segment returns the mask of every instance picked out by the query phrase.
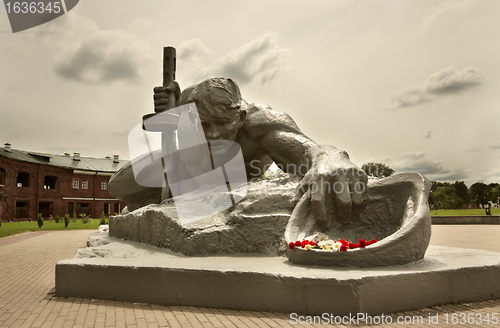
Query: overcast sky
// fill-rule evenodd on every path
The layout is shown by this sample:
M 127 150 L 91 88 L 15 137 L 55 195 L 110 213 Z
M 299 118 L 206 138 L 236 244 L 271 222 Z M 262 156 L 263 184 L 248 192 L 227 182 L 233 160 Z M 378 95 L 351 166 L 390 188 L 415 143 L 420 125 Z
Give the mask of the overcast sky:
M 164 45 L 177 48 L 177 79 L 183 89 L 208 77 L 232 77 L 239 85 L 243 96 L 248 102 L 263 103 L 290 114 L 305 134 L 320 144 L 330 144 L 347 151 L 358 166 L 369 161 L 383 162 L 399 172 L 418 171 L 437 181 L 500 182 L 500 1 L 427 1 L 423 0 L 399 1 L 253 0 L 249 1 L 220 0 L 176 1 L 154 0 L 131 1 L 119 0 L 83 0 L 71 11 L 58 19 L 23 32 L 12 34 L 5 9 L 0 9 L 0 145 L 9 142 L 16 149 L 60 154 L 78 152 L 83 156 L 102 157 L 115 154 L 128 159 L 127 135 L 145 114 L 153 112 L 152 88 L 162 83 L 162 54 Z

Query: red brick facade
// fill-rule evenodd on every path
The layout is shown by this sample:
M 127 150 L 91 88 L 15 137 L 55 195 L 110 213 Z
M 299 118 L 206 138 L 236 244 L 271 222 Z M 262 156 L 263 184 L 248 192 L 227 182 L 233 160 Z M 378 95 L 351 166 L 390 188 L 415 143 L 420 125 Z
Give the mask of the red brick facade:
M 37 213 L 42 213 L 43 217 L 70 214 L 86 214 L 94 218 L 99 218 L 104 211 L 106 216 L 122 210 L 126 203 L 113 198 L 109 194 L 107 190 L 107 184 L 113 172 L 85 171 L 21 161 L 0 156 L 0 217 L 2 221 L 19 221 L 36 220 Z

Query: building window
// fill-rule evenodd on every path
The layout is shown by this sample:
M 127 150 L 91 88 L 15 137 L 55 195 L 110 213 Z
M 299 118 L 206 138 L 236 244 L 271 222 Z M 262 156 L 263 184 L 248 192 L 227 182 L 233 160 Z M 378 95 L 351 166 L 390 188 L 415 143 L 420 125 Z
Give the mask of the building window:
M 5 177 L 6 173 L 5 169 L 1 168 L 0 169 L 0 185 L 5 185 Z
M 42 218 L 43 217 L 47 218 L 54 214 L 54 203 L 52 202 L 39 202 L 39 206 L 38 212 L 42 214 Z
M 73 189 L 79 189 L 79 180 L 73 180 L 73 185 L 72 183 Z
M 107 190 L 107 183 L 106 181 L 102 181 L 101 184 L 101 190 Z
M 83 182 L 82 180 L 82 189 L 83 189 L 87 190 L 88 188 L 88 181 L 84 180 Z
M 28 202 L 26 201 L 16 201 L 15 215 L 16 218 L 28 218 L 29 216 L 29 211 Z
M 118 203 L 114 204 L 114 212 L 115 214 L 119 214 L 120 212 L 120 205 L 121 204 Z
M 17 187 L 29 187 L 29 174 L 24 172 L 19 172 L 17 178 Z
M 109 215 L 110 214 L 109 210 L 110 212 L 110 207 L 109 205 L 111 204 L 105 203 L 104 206 L 104 211 L 105 215 Z
M 91 212 L 91 208 L 90 203 L 76 203 L 76 214 L 78 215 L 82 214 L 86 214 L 86 215 L 90 216 Z
M 56 187 L 57 177 L 51 176 L 45 176 L 44 179 L 44 189 L 56 189 Z

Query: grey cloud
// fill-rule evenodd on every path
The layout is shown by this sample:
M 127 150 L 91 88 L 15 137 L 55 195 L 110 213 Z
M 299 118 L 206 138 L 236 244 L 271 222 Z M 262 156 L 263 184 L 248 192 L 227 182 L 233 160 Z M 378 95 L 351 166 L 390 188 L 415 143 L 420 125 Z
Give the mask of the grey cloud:
M 105 84 L 120 80 L 136 81 L 139 75 L 137 65 L 130 51 L 123 49 L 116 51 L 113 50 L 111 44 L 104 48 L 100 42 L 88 42 L 83 44 L 73 53 L 69 55 L 64 59 L 55 64 L 55 73 L 66 79 L 86 84 Z
M 213 76 L 217 76 L 232 77 L 239 85 L 254 83 L 264 84 L 269 83 L 287 71 L 285 59 L 290 50 L 279 48 L 277 40 L 277 35 L 273 33 L 268 33 L 254 40 L 238 49 L 231 52 L 225 56 L 218 59 L 211 65 L 205 69 L 201 70 L 193 71 L 193 80 L 199 80 Z M 198 42 L 195 48 L 200 50 L 200 43 Z
M 116 137 L 124 137 L 129 135 L 130 131 L 129 129 L 123 129 L 121 130 L 116 130 L 110 133 L 109 132 L 109 136 Z
M 418 172 L 424 174 L 429 174 L 448 173 L 446 169 L 443 165 L 436 161 L 428 160 L 419 161 L 395 164 L 394 169 L 399 172 Z
M 476 152 L 480 151 L 484 149 L 483 147 L 471 147 L 473 148 L 468 148 L 463 151 L 470 153 L 475 152 Z
M 180 44 L 178 47 L 177 56 L 178 58 L 182 58 L 183 61 L 188 61 L 202 57 L 207 55 L 211 53 L 211 49 L 206 46 L 201 39 L 197 38 L 182 42 Z
M 408 152 L 403 154 L 402 157 L 405 159 L 415 160 L 424 158 L 426 155 L 424 151 L 419 151 L 417 152 Z
M 445 68 L 427 78 L 423 83 L 410 86 L 397 90 L 391 94 L 389 108 L 394 109 L 408 108 L 435 101 L 441 97 L 453 95 L 459 95 L 479 87 L 487 83 L 481 71 L 478 68 L 468 67 L 459 72 L 454 66 L 449 68 Z
M 428 155 L 423 152 L 413 152 L 409 153 L 406 153 L 402 155 L 401 159 L 395 162 L 390 166 L 399 173 L 404 172 L 418 172 L 427 176 L 430 180 L 446 181 L 451 180 L 464 179 L 468 177 L 468 175 L 463 169 L 455 169 L 434 159 L 428 157 Z
M 462 180 L 466 179 L 470 177 L 469 174 L 468 174 L 462 170 L 458 170 L 458 171 L 452 173 L 441 175 L 437 175 L 431 176 L 432 180 L 443 181 L 453 181 Z
M 422 151 L 420 152 L 415 152 L 405 153 L 401 156 L 401 160 L 398 161 L 393 164 L 394 169 L 399 172 L 418 172 L 424 174 L 446 174 L 451 172 L 451 168 L 438 162 L 438 161 L 430 158 Z
M 489 148 L 494 149 L 500 149 L 500 143 L 496 143 L 498 144 L 490 145 Z
M 448 181 L 463 180 L 469 178 L 468 170 L 460 168 L 454 168 L 435 159 L 431 158 L 423 151 L 416 152 L 408 152 L 394 158 L 392 157 L 386 157 L 381 162 L 380 159 L 371 159 L 364 162 L 380 162 L 385 163 L 395 170 L 396 174 L 408 172 L 417 172 L 425 175 L 428 179 L 438 181 Z

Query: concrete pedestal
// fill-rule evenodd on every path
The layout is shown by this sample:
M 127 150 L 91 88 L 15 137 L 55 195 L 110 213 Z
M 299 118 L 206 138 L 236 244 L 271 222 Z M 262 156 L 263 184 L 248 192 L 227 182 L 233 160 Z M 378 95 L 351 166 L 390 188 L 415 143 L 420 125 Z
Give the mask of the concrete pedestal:
M 341 315 L 364 313 L 372 315 L 424 308 L 433 305 L 465 301 L 500 298 L 500 253 L 486 251 L 436 246 L 430 246 L 423 260 L 405 265 L 370 269 L 309 267 L 292 264 L 284 257 L 247 256 L 188 257 L 166 250 L 113 238 L 102 233 L 88 241 L 92 247 L 78 251 L 74 259 L 61 261 L 56 264 L 56 295 L 60 297 L 81 297 L 182 306 L 213 307 L 319 315 L 326 313 Z

